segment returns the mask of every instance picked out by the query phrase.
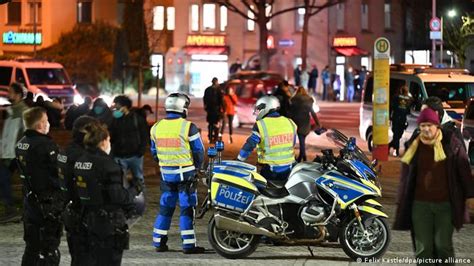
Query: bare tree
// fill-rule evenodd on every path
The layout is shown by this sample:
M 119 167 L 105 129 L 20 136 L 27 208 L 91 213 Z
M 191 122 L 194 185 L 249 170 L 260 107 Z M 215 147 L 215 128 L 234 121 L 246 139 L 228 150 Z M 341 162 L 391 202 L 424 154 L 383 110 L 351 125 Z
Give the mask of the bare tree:
M 461 20 L 447 22 L 443 33 L 444 39 L 448 49 L 452 50 L 456 57 L 459 67 L 465 67 L 466 54 L 465 53 L 468 47 L 474 44 L 473 35 L 473 31 L 474 19 L 468 15 L 461 17 Z
M 315 0 L 304 4 L 295 3 L 295 5 L 291 7 L 277 11 L 272 8 L 276 0 L 241 0 L 242 5 L 237 5 L 235 0 L 214 0 L 215 3 L 225 6 L 228 10 L 237 14 L 247 20 L 252 20 L 258 25 L 259 31 L 259 49 L 260 61 L 262 70 L 267 70 L 269 65 L 269 50 L 267 46 L 268 32 L 267 24 L 272 18 L 285 13 L 295 11 L 301 8 L 309 9 L 312 12 L 307 12 L 309 21 L 309 15 L 313 13 L 316 14 L 323 9 L 343 1 L 344 0 L 326 0 L 326 3 L 317 5 Z M 267 7 L 271 7 L 268 13 Z

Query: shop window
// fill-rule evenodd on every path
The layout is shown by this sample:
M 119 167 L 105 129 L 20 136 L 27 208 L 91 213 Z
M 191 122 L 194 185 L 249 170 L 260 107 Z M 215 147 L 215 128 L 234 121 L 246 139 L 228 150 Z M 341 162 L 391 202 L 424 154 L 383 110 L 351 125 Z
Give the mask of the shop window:
M 164 28 L 164 7 L 162 6 L 155 6 L 153 9 L 153 30 L 163 30 Z
M 199 31 L 199 5 L 193 4 L 195 5 L 191 5 L 191 31 Z
M 254 15 L 253 11 L 249 10 L 247 12 L 247 15 L 250 19 L 247 20 L 247 30 L 250 31 L 254 31 L 255 29 L 255 21 L 251 19 L 254 19 L 255 17 L 255 13 Z M 253 9 L 253 5 L 250 5 L 251 9 Z
M 384 9 L 384 25 L 385 29 L 390 29 L 392 28 L 391 21 L 391 8 L 392 10 L 391 1 L 389 0 L 385 0 Z
M 227 8 L 225 6 L 221 6 L 220 9 L 220 31 L 224 32 L 225 30 L 226 32 L 228 18 L 227 17 Z
M 216 5 L 214 4 L 203 4 L 203 30 L 206 31 L 212 31 L 216 29 Z
M 92 23 L 92 3 L 91 1 L 87 1 L 83 0 L 85 1 L 78 1 L 77 6 L 77 22 L 80 23 Z
M 304 16 L 306 11 L 305 8 L 298 8 L 296 11 L 295 15 L 296 19 L 295 24 L 295 30 L 299 32 L 301 32 L 303 30 L 304 20 Z
M 173 7 L 167 7 L 167 19 L 166 17 L 167 25 L 167 29 L 170 30 L 174 30 L 175 28 L 175 8 Z
M 364 30 L 368 30 L 369 28 L 369 7 L 367 3 L 362 3 L 361 6 L 361 29 Z
M 15 2 L 12 2 L 7 5 L 8 9 L 8 24 L 21 24 L 21 2 L 17 1 L 13 1 Z
M 341 30 L 340 31 L 344 30 L 344 24 L 345 24 L 344 20 L 345 12 L 345 8 L 343 3 L 339 3 L 341 4 L 337 4 L 336 8 L 337 16 L 336 27 L 337 25 L 337 30 Z
M 267 17 L 269 17 L 271 15 L 272 11 L 272 7 L 273 6 L 269 5 L 267 6 L 266 7 L 265 12 Z M 271 30 L 272 28 L 272 23 L 271 19 L 267 22 L 266 26 L 268 30 Z
M 29 23 L 32 24 L 41 24 L 42 18 L 42 5 L 41 1 L 37 1 L 33 2 L 30 2 L 28 3 L 29 7 Z

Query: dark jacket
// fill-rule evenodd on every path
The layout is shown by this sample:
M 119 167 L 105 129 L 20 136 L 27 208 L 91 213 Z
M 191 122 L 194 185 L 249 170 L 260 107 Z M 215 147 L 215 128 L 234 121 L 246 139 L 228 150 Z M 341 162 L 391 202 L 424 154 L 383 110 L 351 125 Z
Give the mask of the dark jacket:
M 309 88 L 316 88 L 318 75 L 318 70 L 317 68 L 313 68 L 309 74 L 308 87 Z
M 311 130 L 310 118 L 310 114 L 313 110 L 312 108 L 314 100 L 309 95 L 299 95 L 295 95 L 291 100 L 290 107 L 290 118 L 294 121 L 297 126 L 297 133 L 303 135 L 308 135 Z
M 445 130 L 443 130 L 443 138 L 442 143 L 444 151 L 447 157 L 446 166 L 447 172 L 449 196 L 452 209 L 453 226 L 458 230 L 461 228 L 464 222 L 465 203 L 465 199 L 474 197 L 474 181 L 472 177 L 470 167 L 466 153 L 461 142 L 451 133 L 450 138 L 444 136 Z M 416 185 L 417 163 L 418 152 L 416 152 L 409 165 L 402 163 L 402 168 L 400 182 L 398 189 L 397 203 L 398 205 L 395 216 L 394 230 L 410 230 L 412 225 L 412 205 L 414 200 Z
M 278 87 L 273 94 L 273 96 L 277 97 L 280 103 L 280 108 L 278 112 L 279 112 L 281 116 L 289 117 L 290 115 L 290 97 L 285 93 L 281 87 Z
M 83 146 L 75 142 L 71 142 L 65 149 L 60 150 L 57 158 L 58 168 L 58 172 L 61 189 L 63 192 L 66 202 L 71 202 L 73 203 L 72 207 L 78 209 L 80 206 L 80 200 L 76 190 L 75 184 L 75 180 L 73 171 L 75 162 L 86 152 Z
M 135 112 L 132 111 L 120 118 L 114 118 L 110 128 L 110 135 L 112 147 L 112 153 L 114 157 L 118 157 L 127 158 L 135 156 L 142 157 L 145 153 L 149 138 L 149 133 L 148 126 L 144 118 Z

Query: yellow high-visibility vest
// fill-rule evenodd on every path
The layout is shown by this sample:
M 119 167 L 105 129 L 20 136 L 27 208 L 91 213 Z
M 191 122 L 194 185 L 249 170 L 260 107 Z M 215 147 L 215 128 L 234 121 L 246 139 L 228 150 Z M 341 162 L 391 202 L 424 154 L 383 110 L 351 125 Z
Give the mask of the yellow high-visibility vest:
M 160 166 L 189 166 L 193 164 L 192 152 L 189 141 L 189 132 L 191 124 L 190 122 L 182 118 L 176 119 L 164 119 L 156 123 L 151 129 L 150 134 L 152 139 L 155 143 L 158 158 Z
M 266 117 L 258 121 L 257 124 L 261 137 L 261 142 L 257 145 L 258 162 L 263 164 L 276 165 L 283 165 L 295 162 L 294 145 L 294 140 L 296 133 L 296 124 L 291 119 L 281 116 L 279 117 Z

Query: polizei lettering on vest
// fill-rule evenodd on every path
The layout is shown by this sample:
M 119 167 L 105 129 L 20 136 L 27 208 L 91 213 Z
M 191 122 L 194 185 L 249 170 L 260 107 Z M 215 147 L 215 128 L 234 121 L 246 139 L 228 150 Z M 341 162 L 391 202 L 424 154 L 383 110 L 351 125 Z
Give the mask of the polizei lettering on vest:
M 237 193 L 230 191 L 226 189 L 222 189 L 219 191 L 219 195 L 231 200 L 237 201 L 243 204 L 248 204 L 250 200 L 250 197 L 242 195 L 242 192 Z
M 74 167 L 75 169 L 84 170 L 90 170 L 92 168 L 93 164 L 92 162 L 76 162 Z
M 293 143 L 293 134 L 289 133 L 290 134 L 283 134 L 269 137 L 269 145 L 272 146 L 280 145 L 285 144 L 289 144 Z

